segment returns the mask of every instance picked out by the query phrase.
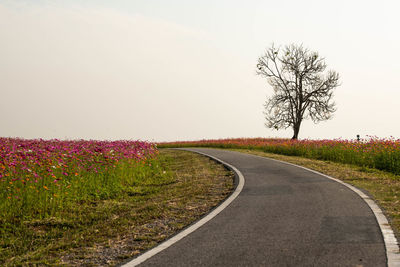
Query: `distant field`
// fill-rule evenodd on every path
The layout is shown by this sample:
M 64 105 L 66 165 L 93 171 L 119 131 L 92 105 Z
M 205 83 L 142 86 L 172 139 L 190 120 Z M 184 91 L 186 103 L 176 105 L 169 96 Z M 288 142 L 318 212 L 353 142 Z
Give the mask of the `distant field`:
M 320 160 L 324 160 L 354 165 L 366 168 L 372 168 L 389 172 L 400 175 L 400 139 L 388 138 L 390 139 L 382 139 L 371 137 L 368 139 L 358 141 L 352 140 L 302 140 L 280 139 L 254 138 L 221 139 L 217 140 L 208 140 L 162 143 L 158 144 L 160 148 L 163 147 L 192 147 L 190 146 L 203 147 L 246 149 L 257 150 L 265 152 L 291 156 L 297 156 Z
M 32 140 L 5 138 L 0 138 L 0 266 L 43 265 L 54 265 L 63 264 L 69 266 L 115 265 L 127 258 L 135 256 L 173 234 L 206 213 L 229 195 L 233 187 L 233 174 L 220 165 L 202 156 L 192 153 L 174 150 L 165 150 L 159 151 L 153 143 L 134 141 L 86 141 Z

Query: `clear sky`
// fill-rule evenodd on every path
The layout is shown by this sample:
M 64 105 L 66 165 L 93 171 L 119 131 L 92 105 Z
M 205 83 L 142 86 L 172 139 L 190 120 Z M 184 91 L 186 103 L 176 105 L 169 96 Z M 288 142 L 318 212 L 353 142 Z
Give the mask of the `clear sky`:
M 272 42 L 279 45 L 300 43 L 324 57 L 329 68 L 340 73 L 342 85 L 336 89 L 335 98 L 338 110 L 330 121 L 314 124 L 308 121 L 303 122 L 299 138 L 355 138 L 356 134 L 400 138 L 400 24 L 400 1 L 356 1 L 340 0 L 332 1 L 296 0 L 264 1 L 205 0 L 199 1 L 182 0 L 44 1 L 0 1 L 0 137 L 83 139 L 137 139 L 153 141 L 165 141 L 236 137 L 291 137 L 293 131 L 277 131 L 264 127 L 263 104 L 272 91 L 266 80 L 255 74 L 257 59 Z

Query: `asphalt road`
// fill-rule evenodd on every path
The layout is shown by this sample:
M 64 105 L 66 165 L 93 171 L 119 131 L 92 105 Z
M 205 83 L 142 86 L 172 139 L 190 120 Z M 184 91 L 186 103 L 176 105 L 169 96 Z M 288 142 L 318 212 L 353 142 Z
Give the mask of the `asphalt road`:
M 183 239 L 144 262 L 139 266 L 374 266 L 387 266 L 386 254 L 382 235 L 374 215 L 366 203 L 354 192 L 342 185 L 310 171 L 268 159 L 235 152 L 209 149 L 193 149 L 216 157 L 234 166 L 241 171 L 245 179 L 245 185 L 239 196 L 225 209 L 210 221 Z

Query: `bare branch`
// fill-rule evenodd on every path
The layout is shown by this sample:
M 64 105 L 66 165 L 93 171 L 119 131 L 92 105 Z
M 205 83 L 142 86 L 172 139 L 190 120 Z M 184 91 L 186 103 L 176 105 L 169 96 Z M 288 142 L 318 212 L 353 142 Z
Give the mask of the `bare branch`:
M 333 96 L 333 91 L 339 84 L 339 74 L 333 71 L 329 71 L 324 75 L 326 67 L 325 59 L 320 57 L 317 52 L 313 52 L 301 45 L 292 44 L 282 48 L 280 47 L 276 48 L 273 43 L 258 60 L 257 69 L 257 74 L 265 77 L 274 90 L 274 95 L 265 102 L 265 109 L 266 127 L 278 129 L 292 127 L 294 131 L 293 138 L 297 138 L 301 123 L 304 118 L 309 118 L 316 123 L 325 120 L 330 119 L 335 111 L 335 104 L 332 100 Z

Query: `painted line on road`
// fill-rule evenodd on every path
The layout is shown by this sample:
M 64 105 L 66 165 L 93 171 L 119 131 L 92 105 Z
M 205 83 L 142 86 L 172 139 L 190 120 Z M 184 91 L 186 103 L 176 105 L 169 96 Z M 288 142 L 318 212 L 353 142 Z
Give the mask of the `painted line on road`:
M 397 240 L 392 229 L 389 224 L 388 221 L 383 212 L 377 204 L 367 195 L 357 188 L 340 180 L 319 172 L 305 167 L 288 162 L 283 161 L 271 158 L 254 155 L 252 155 L 257 157 L 264 158 L 282 163 L 289 165 L 298 167 L 304 169 L 322 176 L 339 183 L 345 186 L 360 196 L 366 203 L 370 208 L 374 214 L 379 225 L 381 232 L 383 236 L 386 250 L 386 254 L 388 263 L 388 267 L 400 267 L 400 254 L 399 245 Z
M 197 153 L 208 157 L 224 165 L 233 171 L 237 176 L 239 180 L 236 188 L 234 192 L 221 204 L 214 209 L 207 215 L 195 223 L 164 242 L 144 253 L 126 264 L 122 265 L 124 267 L 132 267 L 138 265 L 167 248 L 185 237 L 199 228 L 212 219 L 223 210 L 239 195 L 242 190 L 244 186 L 245 180 L 243 175 L 238 169 L 231 165 L 217 158 L 202 152 L 187 150 L 188 151 Z

